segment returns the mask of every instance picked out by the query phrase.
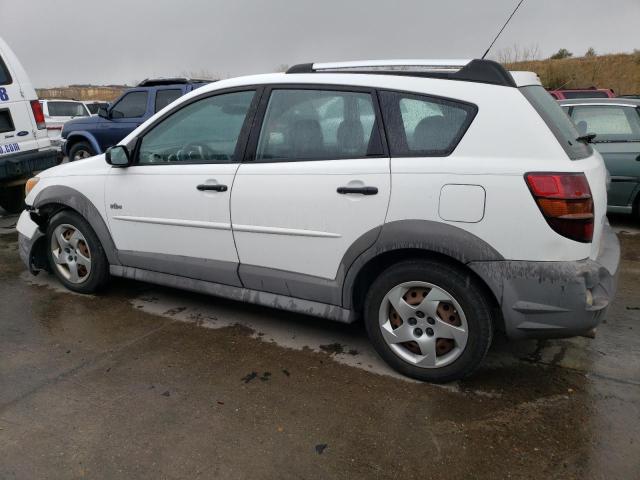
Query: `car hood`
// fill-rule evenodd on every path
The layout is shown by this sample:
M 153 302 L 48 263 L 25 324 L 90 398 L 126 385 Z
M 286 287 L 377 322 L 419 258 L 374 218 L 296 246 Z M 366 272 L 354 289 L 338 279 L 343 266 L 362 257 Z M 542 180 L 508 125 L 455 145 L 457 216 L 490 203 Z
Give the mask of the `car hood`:
M 105 155 L 101 154 L 93 157 L 63 164 L 44 170 L 37 175 L 40 179 L 49 178 L 71 176 L 82 176 L 103 175 L 108 173 L 111 167 L 105 161 Z

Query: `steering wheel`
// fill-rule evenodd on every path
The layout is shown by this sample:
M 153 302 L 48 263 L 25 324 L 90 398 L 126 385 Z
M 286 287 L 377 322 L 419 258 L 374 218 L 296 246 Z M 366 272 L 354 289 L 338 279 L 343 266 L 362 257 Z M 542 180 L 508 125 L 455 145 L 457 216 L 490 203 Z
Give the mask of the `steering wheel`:
M 207 145 L 203 143 L 194 142 L 186 145 L 176 152 L 177 157 L 182 161 L 199 160 L 208 160 L 218 155 L 218 154 Z

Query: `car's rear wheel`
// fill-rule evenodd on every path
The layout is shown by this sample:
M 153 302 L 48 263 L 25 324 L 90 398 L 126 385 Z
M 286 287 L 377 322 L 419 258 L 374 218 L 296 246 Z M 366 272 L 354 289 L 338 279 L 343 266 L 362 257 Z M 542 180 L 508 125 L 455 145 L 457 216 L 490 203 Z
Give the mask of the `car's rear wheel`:
M 399 263 L 385 270 L 373 283 L 365 301 L 365 322 L 369 336 L 376 350 L 391 367 L 403 374 L 420 380 L 432 382 L 445 382 L 460 379 L 470 374 L 479 366 L 491 343 L 493 330 L 491 302 L 479 281 L 463 268 L 436 261 L 418 260 Z
M 65 210 L 55 215 L 48 224 L 47 231 L 47 254 L 51 269 L 62 283 L 69 289 L 81 293 L 91 293 L 96 291 L 109 280 L 109 266 L 105 253 L 97 236 L 86 220 L 78 214 L 72 211 Z
M 23 184 L 18 186 L 4 187 L 0 187 L 0 206 L 9 213 L 18 213 L 24 209 L 24 188 Z
M 83 159 L 91 157 L 97 154 L 93 149 L 89 143 L 82 141 L 76 143 L 69 149 L 69 153 L 68 157 L 69 161 L 74 161 Z

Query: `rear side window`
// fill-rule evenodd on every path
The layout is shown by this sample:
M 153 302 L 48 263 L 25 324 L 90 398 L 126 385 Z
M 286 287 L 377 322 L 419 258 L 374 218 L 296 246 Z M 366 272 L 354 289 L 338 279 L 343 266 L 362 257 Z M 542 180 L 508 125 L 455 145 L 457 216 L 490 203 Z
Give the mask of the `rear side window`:
M 597 106 L 574 106 L 571 110 L 571 116 L 580 134 L 595 133 L 596 135 L 594 142 L 639 141 L 640 141 L 640 117 L 639 110 L 633 107 L 615 106 Z
M 113 108 L 111 112 L 112 118 L 131 118 L 142 117 L 146 112 L 148 95 L 146 91 L 138 91 L 126 94 Z
M 575 160 L 588 157 L 593 151 L 590 145 L 577 140 L 579 134 L 574 125 L 570 119 L 560 106 L 548 93 L 542 86 L 526 86 L 519 89 L 541 117 L 555 136 L 571 160 Z
M 8 85 L 12 83 L 12 81 L 11 76 L 1 56 L 0 58 L 0 85 Z
M 466 103 L 431 97 L 404 93 L 383 91 L 381 95 L 382 109 L 387 132 L 391 155 L 396 157 L 427 156 L 445 156 L 450 154 L 458 144 L 477 112 L 477 107 Z
M 370 93 L 326 90 L 296 89 L 285 89 L 272 91 L 267 107 L 257 147 L 256 161 L 282 161 L 352 159 L 382 154 L 382 147 L 372 98 Z
M 591 98 L 607 98 L 609 97 L 606 92 L 600 91 L 564 91 L 563 94 L 565 99 Z
M 180 89 L 168 89 L 164 90 L 160 90 L 156 92 L 155 105 L 154 112 L 157 112 L 165 107 L 180 97 L 182 93 Z

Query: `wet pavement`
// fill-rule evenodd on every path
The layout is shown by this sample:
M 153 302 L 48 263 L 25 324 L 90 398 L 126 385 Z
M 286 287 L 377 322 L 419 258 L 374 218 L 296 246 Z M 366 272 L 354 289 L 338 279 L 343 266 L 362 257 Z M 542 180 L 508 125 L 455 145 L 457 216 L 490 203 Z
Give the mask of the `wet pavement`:
M 0 218 L 0 479 L 65 478 L 393 478 L 561 478 L 640 479 L 640 239 L 633 224 L 618 225 L 624 256 L 618 296 L 594 340 L 584 338 L 515 343 L 496 341 L 485 364 L 471 379 L 444 386 L 415 383 L 391 373 L 369 347 L 362 325 L 341 325 L 307 317 L 118 279 L 100 296 L 71 295 L 46 273 L 32 278 L 18 260 L 17 239 L 9 217 Z

